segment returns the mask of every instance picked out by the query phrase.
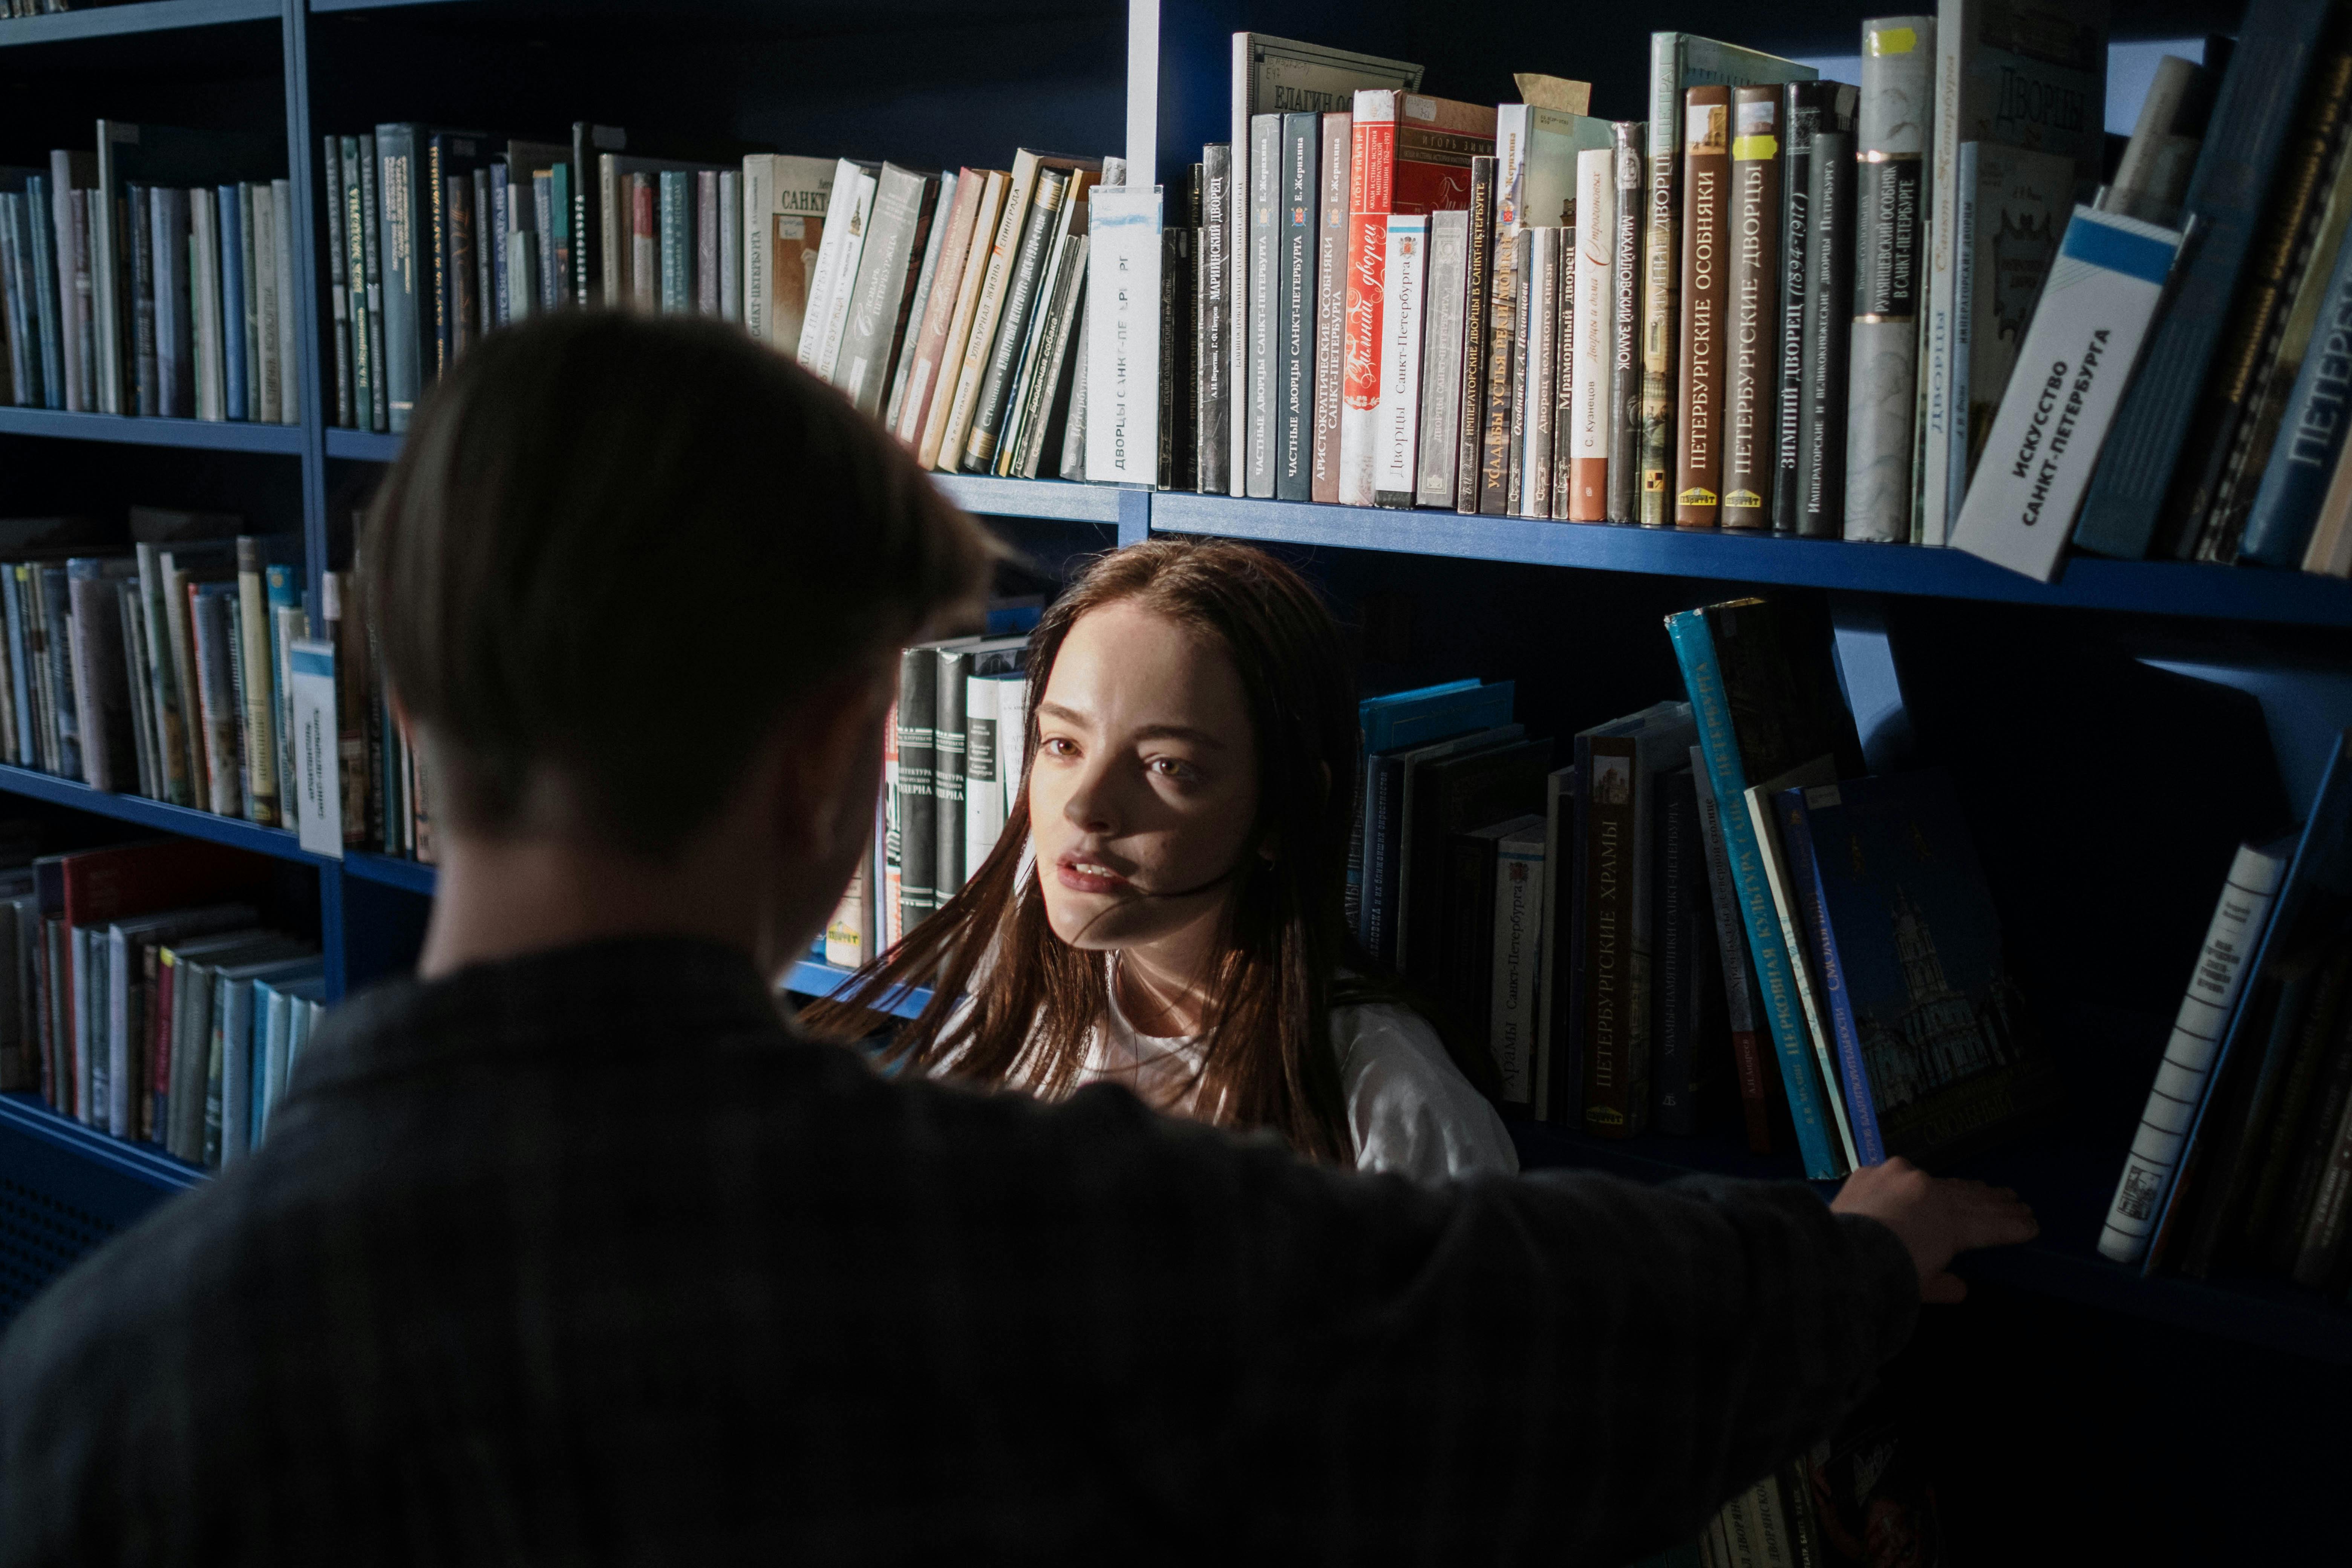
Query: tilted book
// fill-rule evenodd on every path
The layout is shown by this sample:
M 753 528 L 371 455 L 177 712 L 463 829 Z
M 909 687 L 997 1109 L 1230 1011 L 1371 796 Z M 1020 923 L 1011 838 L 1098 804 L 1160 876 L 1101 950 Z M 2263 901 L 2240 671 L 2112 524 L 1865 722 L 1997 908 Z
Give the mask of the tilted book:
M 1930 542 L 1947 542 L 2020 354 L 2025 332 L 2071 215 L 2076 170 L 2069 159 L 1980 142 L 1965 142 L 1955 166 L 1953 209 L 1961 235 L 1955 244 L 1948 375 L 1949 428 L 1938 429 L 1931 413 L 1925 484 L 1940 488 L 1946 505 L 1922 514 Z M 1943 458 L 1937 457 L 1939 440 L 1948 447 Z
M 2136 219 L 2077 207 L 2018 356 L 2025 371 L 2013 376 L 1987 437 L 1985 453 L 1951 537 L 1953 546 L 2045 582 L 2058 575 L 2068 535 L 2127 389 L 2180 243 L 2180 235 Z

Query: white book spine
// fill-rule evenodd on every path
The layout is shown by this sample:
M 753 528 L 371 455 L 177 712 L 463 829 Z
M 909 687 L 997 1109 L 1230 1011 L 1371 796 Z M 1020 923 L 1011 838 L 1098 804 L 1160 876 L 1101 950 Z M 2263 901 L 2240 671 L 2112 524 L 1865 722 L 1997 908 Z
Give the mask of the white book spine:
M 1416 492 L 1423 300 L 1429 220 L 1425 215 L 1391 215 L 1386 221 L 1378 431 L 1373 500 L 1380 506 L 1411 509 Z
M 1028 708 L 1028 685 L 1025 678 L 1015 678 L 1001 681 L 997 694 L 999 772 L 1004 802 L 1004 817 L 1008 822 L 1025 782 L 1026 718 Z
M 2244 984 L 2252 952 L 2260 942 L 2286 868 L 2286 859 L 2250 845 L 2242 847 L 2232 863 L 2178 1014 L 2099 1240 L 2100 1253 L 2119 1264 L 2137 1262 L 2145 1254 L 2218 1051 Z
M 964 818 L 966 879 L 977 871 L 992 850 L 1003 828 L 1005 799 L 1001 773 L 1003 755 L 1001 748 L 1000 696 L 1004 683 L 996 677 L 967 677 Z
M 1616 237 L 1616 152 L 1605 148 L 1578 153 L 1578 208 L 1573 283 L 1575 308 L 1570 430 L 1556 437 L 1570 442 L 1573 487 L 1565 514 L 1571 521 L 1606 521 L 1608 511 L 1608 468 L 1611 453 L 1609 392 L 1613 357 L 1615 315 L 1613 248 Z
M 1950 540 L 1959 549 L 2045 582 L 2056 577 L 2076 514 L 2153 318 L 2181 237 L 2178 233 L 2134 219 L 2077 206 L 2062 242 Z
M 854 247 L 862 247 L 863 219 L 855 222 L 827 223 L 811 282 L 795 356 L 802 366 L 822 376 L 829 373 L 831 361 L 824 358 L 824 342 L 835 296 L 845 289 L 845 275 L 853 276 L 857 258 L 851 253 Z M 841 159 L 836 165 L 833 188 L 835 202 L 845 217 L 870 201 L 860 203 L 861 186 L 871 186 L 871 178 L 852 160 Z
M 1455 496 L 1466 308 L 1467 213 L 1456 211 L 1431 214 L 1428 266 L 1425 271 L 1418 503 L 1423 506 L 1451 508 Z
M 1538 1014 L 1539 955 L 1543 951 L 1542 916 L 1547 850 L 1545 832 L 1539 829 L 1504 838 L 1497 847 L 1490 1024 L 1490 1047 L 1500 1079 L 1500 1098 L 1508 1104 L 1525 1106 L 1534 1103 L 1538 1048 L 1535 1027 Z
M 1393 130 L 1384 136 L 1374 127 L 1397 121 L 1399 93 L 1363 89 L 1353 98 L 1351 184 L 1346 318 L 1343 323 L 1342 386 L 1339 429 L 1340 459 L 1337 499 L 1340 504 L 1374 505 L 1376 477 L 1384 447 L 1381 426 L 1381 349 L 1386 341 L 1379 317 L 1387 293 L 1380 271 L 1385 265 L 1386 247 L 1380 237 L 1387 214 L 1355 209 L 1356 194 L 1378 188 L 1385 202 L 1387 181 L 1377 177 L 1370 163 L 1393 145 Z
M 261 422 L 279 423 L 281 404 L 280 381 L 283 369 L 279 357 L 278 325 L 280 305 L 275 260 L 277 216 L 274 190 L 266 181 L 251 186 L 252 233 L 249 247 L 253 265 L 247 273 L 255 300 L 251 312 L 258 354 L 258 393 L 253 417 Z
M 300 847 L 311 854 L 341 859 L 343 852 L 339 729 L 335 690 L 335 648 L 330 642 L 302 638 L 288 642 L 286 657 L 289 673 L 295 773 L 285 788 L 299 800 L 296 819 Z
M 1527 275 L 1519 279 L 1519 318 L 1527 324 L 1517 349 L 1525 361 L 1524 406 L 1520 420 L 1521 447 L 1517 467 L 1519 484 L 1514 515 L 1539 518 L 1549 517 L 1553 460 L 1557 331 L 1556 315 L 1559 297 L 1558 271 L 1563 251 L 1561 228 L 1538 227 L 1527 230 L 1530 242 L 1526 249 Z
M 1086 477 L 1089 481 L 1154 485 L 1158 470 L 1158 356 L 1160 327 L 1161 193 L 1160 187 L 1098 187 L 1090 198 L 1087 353 Z
M 832 280 L 823 317 L 812 311 L 809 320 L 822 329 L 815 360 L 807 366 L 819 376 L 832 380 L 848 331 L 855 293 L 855 285 L 871 222 L 878 182 L 874 174 L 859 169 L 841 205 L 840 269 Z M 837 230 L 829 222 L 824 241 L 829 243 Z M 835 191 L 845 189 L 837 177 Z M 803 344 L 808 328 L 804 325 Z
M 1275 291 L 1279 230 L 1281 117 L 1276 113 L 1255 116 L 1251 127 L 1252 152 L 1247 231 L 1247 279 L 1248 321 L 1245 426 L 1246 495 L 1269 500 L 1275 495 Z

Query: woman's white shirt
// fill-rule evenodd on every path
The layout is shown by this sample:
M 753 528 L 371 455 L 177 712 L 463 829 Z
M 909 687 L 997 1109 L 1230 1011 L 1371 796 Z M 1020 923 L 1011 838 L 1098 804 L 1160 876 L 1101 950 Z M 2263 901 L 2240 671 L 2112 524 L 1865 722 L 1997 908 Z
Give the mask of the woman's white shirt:
M 1485 1173 L 1517 1173 L 1516 1150 L 1499 1115 L 1454 1065 L 1427 1021 L 1406 1009 L 1381 1003 L 1333 1008 L 1332 1041 L 1339 1057 L 1342 1095 L 1360 1172 L 1391 1172 L 1430 1183 Z M 1128 1087 L 1148 1103 L 1179 1114 L 1192 1112 L 1202 1046 L 1197 1038 L 1143 1035 L 1125 1015 L 1112 984 L 1108 1023 L 1092 1033 L 1076 1082 L 1112 1081 Z M 1026 1082 L 1025 1059 L 1012 1077 L 1015 1088 Z

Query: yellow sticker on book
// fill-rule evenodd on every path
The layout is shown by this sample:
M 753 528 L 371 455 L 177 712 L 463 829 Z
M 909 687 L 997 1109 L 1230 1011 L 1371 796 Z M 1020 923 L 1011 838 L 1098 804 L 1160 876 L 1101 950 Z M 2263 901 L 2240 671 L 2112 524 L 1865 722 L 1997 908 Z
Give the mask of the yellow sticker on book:
M 1728 508 L 1760 509 L 1764 503 L 1763 498 L 1757 492 L 1742 489 L 1726 493 L 1723 499 L 1723 505 Z
M 1716 506 L 1719 500 L 1715 491 L 1696 487 L 1681 491 L 1676 499 L 1679 505 L 1691 506 Z
M 1867 54 L 1876 58 L 1907 55 L 1915 51 L 1918 41 L 1916 30 L 1907 26 L 1871 29 L 1866 32 Z
M 1770 135 L 1744 135 L 1733 139 L 1731 155 L 1735 161 L 1765 161 L 1776 158 L 1778 150 L 1777 139 Z
M 1651 469 L 1643 471 L 1643 487 L 1644 493 L 1664 493 L 1665 487 L 1665 477 L 1663 470 Z

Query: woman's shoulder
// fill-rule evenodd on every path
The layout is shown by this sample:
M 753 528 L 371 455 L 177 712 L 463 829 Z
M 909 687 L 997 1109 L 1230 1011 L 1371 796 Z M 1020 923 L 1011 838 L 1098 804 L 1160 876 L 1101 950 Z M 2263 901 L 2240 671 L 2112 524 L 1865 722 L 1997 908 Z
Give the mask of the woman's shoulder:
M 1333 1046 L 1339 1058 L 1341 1083 L 1360 1171 L 1395 1171 L 1423 1180 L 1439 1180 L 1485 1173 L 1516 1173 L 1517 1152 L 1498 1112 L 1456 1067 L 1431 1022 L 1409 1007 L 1388 1000 L 1366 1000 L 1332 1008 Z

